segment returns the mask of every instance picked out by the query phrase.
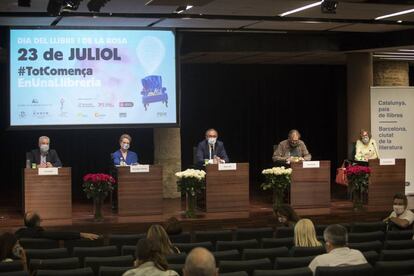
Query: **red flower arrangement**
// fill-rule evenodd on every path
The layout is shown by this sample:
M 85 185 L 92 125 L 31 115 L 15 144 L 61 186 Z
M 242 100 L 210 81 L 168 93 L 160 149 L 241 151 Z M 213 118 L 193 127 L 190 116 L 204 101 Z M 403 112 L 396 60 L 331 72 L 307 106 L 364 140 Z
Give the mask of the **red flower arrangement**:
M 111 176 L 107 174 L 97 173 L 95 174 L 88 174 L 83 177 L 83 190 L 88 198 L 105 198 L 108 194 L 108 193 L 114 189 L 115 181 L 115 179 Z
M 355 175 L 368 175 L 371 173 L 371 169 L 370 168 L 366 166 L 354 165 L 355 166 L 350 166 L 346 168 L 346 173 L 348 177 L 351 176 L 351 177 Z
M 83 177 L 83 190 L 86 194 L 87 198 L 93 198 L 94 204 L 94 217 L 95 221 L 103 221 L 102 209 L 102 205 L 105 198 L 109 192 L 114 190 L 115 180 L 112 176 L 107 174 L 97 173 L 95 174 L 88 174 Z
M 346 167 L 346 174 L 348 182 L 348 187 L 353 197 L 354 209 L 362 209 L 362 201 L 363 195 L 368 189 L 369 178 L 371 171 L 369 167 L 357 165 L 353 165 Z

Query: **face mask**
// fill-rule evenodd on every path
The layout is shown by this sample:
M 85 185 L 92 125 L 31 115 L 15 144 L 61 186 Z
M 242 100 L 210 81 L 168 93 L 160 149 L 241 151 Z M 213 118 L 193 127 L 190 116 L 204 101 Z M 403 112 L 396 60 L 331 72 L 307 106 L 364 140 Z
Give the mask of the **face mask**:
M 22 256 L 23 252 L 23 248 L 18 244 L 14 246 L 13 249 L 13 255 L 19 258 Z
M 364 144 L 368 144 L 369 142 L 369 137 L 364 137 L 363 136 L 362 141 Z
M 284 223 L 288 220 L 284 217 L 278 217 L 278 221 L 281 223 Z
M 214 145 L 216 142 L 217 138 L 210 137 L 209 139 L 208 137 L 208 142 L 210 145 Z
M 129 144 L 122 144 L 122 148 L 125 150 L 128 150 L 130 146 Z
M 289 143 L 291 147 L 297 147 L 299 143 L 297 142 L 299 141 L 290 141 Z
M 405 210 L 405 207 L 401 205 L 393 205 L 393 209 L 397 215 L 401 215 Z
M 43 144 L 41 145 L 40 146 L 40 151 L 43 153 L 47 153 L 49 149 L 49 145 Z

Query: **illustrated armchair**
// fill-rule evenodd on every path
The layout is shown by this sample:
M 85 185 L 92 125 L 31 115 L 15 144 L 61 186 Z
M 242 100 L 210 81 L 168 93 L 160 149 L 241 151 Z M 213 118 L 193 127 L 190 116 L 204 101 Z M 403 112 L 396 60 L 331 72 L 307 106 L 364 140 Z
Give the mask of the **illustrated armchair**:
M 152 75 L 151 76 L 147 76 L 141 80 L 143 88 L 141 92 L 142 96 L 142 102 L 144 106 L 145 110 L 146 110 L 150 103 L 158 102 L 162 102 L 163 103 L 168 107 L 168 96 L 166 92 L 166 88 L 162 86 L 162 76 Z

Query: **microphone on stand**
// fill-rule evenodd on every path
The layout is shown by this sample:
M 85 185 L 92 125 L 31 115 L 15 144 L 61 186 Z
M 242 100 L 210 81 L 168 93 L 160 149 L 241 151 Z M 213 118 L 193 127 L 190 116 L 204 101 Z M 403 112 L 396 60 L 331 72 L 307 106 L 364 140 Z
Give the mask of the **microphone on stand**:
M 379 159 L 379 154 L 378 153 L 375 145 L 374 142 L 371 142 L 371 143 L 374 148 L 375 154 L 376 152 L 377 159 Z

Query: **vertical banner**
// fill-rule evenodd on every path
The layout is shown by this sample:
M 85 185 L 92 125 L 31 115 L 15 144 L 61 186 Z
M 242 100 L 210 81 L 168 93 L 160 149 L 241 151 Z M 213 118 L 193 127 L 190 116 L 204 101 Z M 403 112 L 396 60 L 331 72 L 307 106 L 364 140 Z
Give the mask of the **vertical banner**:
M 371 129 L 372 135 L 378 143 L 379 153 L 381 158 L 406 158 L 406 181 L 408 185 L 406 188 L 406 193 L 414 193 L 414 148 L 413 144 L 414 126 L 414 87 L 371 87 Z

